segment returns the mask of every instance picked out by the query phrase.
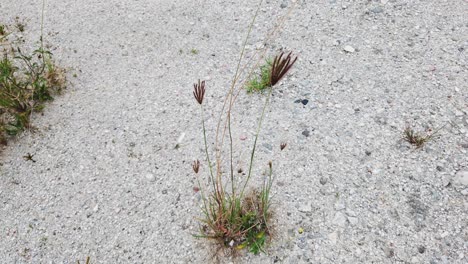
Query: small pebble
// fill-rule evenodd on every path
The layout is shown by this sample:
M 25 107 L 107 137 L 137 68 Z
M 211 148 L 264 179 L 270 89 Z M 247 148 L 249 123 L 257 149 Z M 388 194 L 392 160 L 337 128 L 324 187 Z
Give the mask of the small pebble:
M 305 129 L 302 133 L 302 135 L 306 136 L 304 137 L 309 137 L 310 135 L 310 131 L 306 130 Z
M 145 176 L 147 180 L 150 180 L 148 181 L 153 182 L 155 180 L 155 176 L 154 175 L 149 173 L 150 174 L 148 174 Z
M 384 11 L 382 7 L 378 6 L 369 10 L 372 12 L 375 13 L 382 13 Z
M 418 252 L 421 254 L 423 254 L 426 250 L 427 249 L 423 246 L 419 246 L 418 248 Z
M 320 180 L 320 184 L 325 185 L 327 183 L 328 179 L 325 177 L 321 177 Z
M 344 46 L 343 50 L 346 52 L 351 53 L 355 52 L 355 48 L 351 47 L 353 46 L 345 45 L 347 46 Z
M 457 185 L 466 186 L 468 186 L 468 171 L 458 171 L 455 176 L 453 180 L 453 183 Z

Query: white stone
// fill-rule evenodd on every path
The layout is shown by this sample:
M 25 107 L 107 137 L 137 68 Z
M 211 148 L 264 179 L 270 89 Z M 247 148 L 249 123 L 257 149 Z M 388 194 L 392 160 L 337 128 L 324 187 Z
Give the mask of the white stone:
M 343 50 L 347 52 L 351 53 L 355 52 L 355 48 L 354 48 L 351 46 L 349 45 L 345 45 L 347 46 L 344 46 Z
M 341 202 L 339 202 L 335 204 L 335 210 L 339 211 L 345 209 L 345 204 Z
M 458 171 L 455 175 L 454 180 L 453 178 L 453 183 L 457 185 L 461 185 L 468 186 L 468 171 Z
M 338 233 L 336 232 L 332 232 L 334 233 L 330 233 L 328 236 L 329 239 L 332 245 L 336 245 L 338 237 Z
M 145 176 L 146 178 L 146 179 L 152 182 L 155 180 L 155 176 L 153 174 L 149 173 Z

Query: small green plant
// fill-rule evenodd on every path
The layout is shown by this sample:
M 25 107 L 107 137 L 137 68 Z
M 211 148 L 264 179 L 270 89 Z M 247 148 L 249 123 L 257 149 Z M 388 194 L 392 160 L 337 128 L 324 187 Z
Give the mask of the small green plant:
M 260 74 L 259 76 L 255 76 L 249 80 L 247 84 L 246 85 L 246 89 L 248 93 L 258 92 L 262 92 L 270 86 L 271 68 L 272 63 L 271 59 L 267 59 L 264 65 L 260 66 Z
M 199 51 L 197 49 L 193 48 L 190 50 L 191 54 L 195 55 L 199 54 Z
M 45 102 L 52 100 L 52 95 L 58 92 L 64 87 L 65 83 L 64 71 L 56 67 L 51 58 L 52 54 L 43 48 L 42 38 L 41 36 L 40 47 L 30 54 L 26 54 L 18 47 L 7 40 L 2 44 L 6 47 L 1 50 L 0 69 L 0 143 L 5 144 L 9 136 L 14 136 L 26 129 L 31 128 L 30 122 L 30 118 L 33 112 L 42 110 Z
M 423 136 L 419 133 L 415 132 L 412 128 L 408 127 L 406 127 L 404 131 L 403 139 L 409 143 L 415 146 L 417 147 L 415 148 L 421 148 L 430 138 L 427 136 Z

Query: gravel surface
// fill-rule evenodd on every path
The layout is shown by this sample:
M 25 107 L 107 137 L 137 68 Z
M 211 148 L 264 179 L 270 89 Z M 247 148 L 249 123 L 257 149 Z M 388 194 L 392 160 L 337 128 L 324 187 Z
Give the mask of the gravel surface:
M 467 84 L 468 2 L 461 0 L 302 1 L 298 2 L 279 34 L 267 44 L 268 55 L 273 55 L 280 49 L 294 52 L 300 57 L 291 73 L 274 92 L 259 144 L 256 175 L 260 175 L 272 158 L 277 178 L 274 190 L 276 236 L 264 255 L 242 255 L 236 259 L 221 257 L 221 263 L 468 263 L 468 89 Z M 34 134 L 24 133 L 2 153 L 0 171 L 0 258 L 2 263 L 75 263 L 90 256 L 92 263 L 214 263 L 214 246 L 190 236 L 198 229 L 199 203 L 190 162 L 204 158 L 198 108 L 192 95 L 192 85 L 198 78 L 207 79 L 207 123 L 209 138 L 214 139 L 214 127 L 249 24 L 256 7 L 256 1 L 152 0 L 47 0 L 45 16 L 46 39 L 60 65 L 69 68 L 69 88 L 33 120 L 39 132 Z M 246 165 L 263 96 L 241 93 L 234 116 L 234 136 L 240 168 Z M 38 41 L 41 1 L 26 0 L 16 1 L 0 0 L 0 16 L 4 23 L 13 23 L 16 15 L 26 21 L 25 40 Z M 247 48 L 248 57 L 262 45 L 262 40 L 274 26 L 277 17 L 287 13 L 293 2 L 269 0 L 263 4 Z M 407 124 L 419 131 L 443 127 L 434 139 L 421 149 L 416 149 L 401 139 Z M 285 152 L 279 153 L 279 143 L 288 142 Z M 35 163 L 22 158 L 28 153 L 34 155 Z M 177 150 L 175 146 L 181 134 L 185 135 Z

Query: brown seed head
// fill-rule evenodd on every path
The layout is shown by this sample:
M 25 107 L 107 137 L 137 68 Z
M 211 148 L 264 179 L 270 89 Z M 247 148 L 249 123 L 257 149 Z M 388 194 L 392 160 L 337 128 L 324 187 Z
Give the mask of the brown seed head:
M 202 104 L 204 98 L 205 90 L 205 81 L 202 81 L 198 80 L 198 84 L 194 84 L 194 89 L 193 93 L 195 98 L 199 104 Z
M 269 164 L 270 171 L 272 168 L 272 161 L 269 161 L 268 166 Z
M 297 56 L 292 60 L 291 56 L 292 52 L 290 52 L 284 59 L 283 57 L 284 53 L 282 53 L 278 56 L 276 56 L 272 64 L 272 67 L 270 81 L 270 85 L 273 86 L 279 82 L 285 75 L 297 60 Z
M 195 173 L 197 174 L 199 172 L 200 164 L 199 160 L 195 160 L 192 164 L 192 167 Z
M 284 149 L 287 145 L 288 144 L 284 142 L 280 144 L 280 147 L 281 151 L 284 150 Z

